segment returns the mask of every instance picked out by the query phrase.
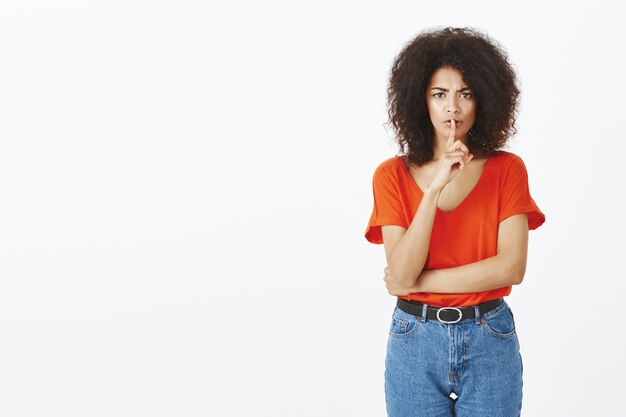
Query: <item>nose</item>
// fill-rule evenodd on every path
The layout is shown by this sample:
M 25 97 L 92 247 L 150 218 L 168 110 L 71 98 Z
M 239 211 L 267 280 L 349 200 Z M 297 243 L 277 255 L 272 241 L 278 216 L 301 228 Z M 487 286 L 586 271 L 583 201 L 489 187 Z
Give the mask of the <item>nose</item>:
M 447 104 L 447 113 L 449 114 L 454 113 L 458 113 L 459 111 L 459 107 L 457 102 L 456 97 L 452 96 Z

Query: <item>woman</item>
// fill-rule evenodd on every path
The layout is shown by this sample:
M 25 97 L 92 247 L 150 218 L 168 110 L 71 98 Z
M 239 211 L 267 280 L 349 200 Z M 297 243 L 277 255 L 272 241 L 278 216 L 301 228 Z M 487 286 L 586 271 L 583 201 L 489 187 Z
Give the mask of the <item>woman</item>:
M 502 49 L 486 35 L 474 29 L 446 28 L 421 33 L 402 50 L 393 64 L 388 91 L 389 115 L 404 154 L 386 159 L 376 168 L 373 178 L 374 207 L 365 234 L 368 241 L 384 245 L 387 262 L 384 279 L 389 293 L 398 297 L 392 314 L 385 363 L 385 392 L 388 416 L 393 417 L 405 416 L 508 417 L 520 416 L 522 400 L 522 359 L 512 310 L 504 298 L 523 280 L 527 260 L 528 232 L 544 224 L 545 218 L 530 195 L 526 168 L 520 156 L 501 149 L 514 132 L 519 94 L 515 74 Z

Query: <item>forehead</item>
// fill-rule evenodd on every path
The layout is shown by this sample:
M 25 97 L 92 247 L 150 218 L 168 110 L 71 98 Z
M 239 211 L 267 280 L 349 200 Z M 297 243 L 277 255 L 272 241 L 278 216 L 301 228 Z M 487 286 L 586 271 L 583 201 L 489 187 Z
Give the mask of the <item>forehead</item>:
M 454 68 L 450 67 L 441 67 L 434 72 L 432 76 L 430 81 L 430 85 L 444 86 L 445 85 L 453 85 L 464 86 L 466 85 L 463 80 L 462 75 L 460 71 Z

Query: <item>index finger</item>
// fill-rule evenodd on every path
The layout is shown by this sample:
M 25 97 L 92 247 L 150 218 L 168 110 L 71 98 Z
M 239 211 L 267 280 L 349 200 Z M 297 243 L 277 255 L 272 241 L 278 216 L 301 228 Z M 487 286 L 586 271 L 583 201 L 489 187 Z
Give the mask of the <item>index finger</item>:
M 447 144 L 448 147 L 454 142 L 455 138 L 455 122 L 453 118 L 451 118 L 450 123 L 450 129 Z

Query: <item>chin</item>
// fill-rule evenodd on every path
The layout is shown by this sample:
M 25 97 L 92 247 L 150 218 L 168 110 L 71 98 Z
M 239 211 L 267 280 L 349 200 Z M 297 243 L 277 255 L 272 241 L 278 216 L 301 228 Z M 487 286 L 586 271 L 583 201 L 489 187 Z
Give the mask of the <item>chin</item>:
M 466 136 L 467 132 L 464 130 L 456 130 L 455 135 L 458 138 L 462 138 L 462 137 Z M 447 139 L 449 135 L 449 130 L 445 130 L 447 131 L 438 131 L 439 134 Z

